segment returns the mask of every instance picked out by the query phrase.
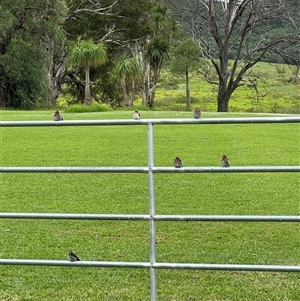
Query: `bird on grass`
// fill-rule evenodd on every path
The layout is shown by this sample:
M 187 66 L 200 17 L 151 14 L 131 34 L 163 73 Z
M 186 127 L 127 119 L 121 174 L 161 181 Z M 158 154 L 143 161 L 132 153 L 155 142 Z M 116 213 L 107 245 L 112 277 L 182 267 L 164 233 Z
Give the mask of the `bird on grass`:
M 225 167 L 229 167 L 230 165 L 229 159 L 228 159 L 226 155 L 223 155 L 221 159 L 222 166 Z
M 68 256 L 69 260 L 72 262 L 80 261 L 79 257 L 72 251 L 69 251 Z

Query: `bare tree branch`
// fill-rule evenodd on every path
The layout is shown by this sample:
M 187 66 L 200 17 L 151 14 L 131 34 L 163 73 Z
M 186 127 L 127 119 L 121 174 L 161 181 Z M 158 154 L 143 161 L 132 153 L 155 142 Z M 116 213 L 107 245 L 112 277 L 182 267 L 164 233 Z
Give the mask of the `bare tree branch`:
M 90 0 L 84 0 L 77 8 L 69 7 L 68 11 L 70 12 L 66 18 L 66 22 L 67 21 L 71 19 L 76 19 L 78 14 L 80 14 L 86 12 L 96 15 L 101 15 L 114 16 L 121 17 L 117 12 L 113 13 L 112 11 L 114 7 L 119 1 L 120 0 L 117 0 L 110 5 L 106 7 L 102 7 L 98 4 Z M 89 7 L 81 7 L 85 5 L 86 4 L 91 4 L 87 6 Z
M 218 83 L 219 87 L 218 96 L 218 111 L 227 111 L 230 97 L 235 90 L 241 83 L 244 74 L 252 68 L 255 64 L 264 59 L 267 53 L 276 53 L 284 57 L 295 64 L 299 66 L 299 58 L 289 56 L 289 51 L 282 50 L 293 40 L 299 44 L 300 40 L 299 34 L 297 35 L 299 16 L 295 17 L 296 12 L 293 11 L 285 5 L 285 1 L 277 0 L 270 1 L 268 0 L 187 0 L 187 9 L 181 12 L 182 20 L 184 29 L 190 31 L 193 37 L 198 40 L 202 50 L 202 54 L 206 61 L 210 62 L 209 66 L 213 66 L 218 76 Z M 269 28 L 269 24 L 273 22 L 285 24 L 282 30 L 274 30 L 274 26 Z M 216 83 L 209 78 L 209 68 L 202 73 L 209 83 Z M 295 29 L 295 33 L 287 33 L 291 27 Z M 229 64 L 229 60 L 233 60 L 233 65 Z M 257 40 L 258 33 L 262 35 Z

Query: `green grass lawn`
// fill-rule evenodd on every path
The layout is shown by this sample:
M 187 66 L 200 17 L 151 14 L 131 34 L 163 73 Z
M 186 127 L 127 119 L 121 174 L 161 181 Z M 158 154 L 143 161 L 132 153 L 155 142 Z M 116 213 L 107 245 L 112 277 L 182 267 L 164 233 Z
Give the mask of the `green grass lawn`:
M 300 210 L 300 182 L 298 173 L 280 173 L 164 174 L 155 174 L 155 197 L 157 214 L 298 215 Z M 300 265 L 300 225 L 295 223 L 185 222 L 161 222 L 156 222 L 157 262 Z M 243 124 L 237 125 L 154 125 L 154 150 L 156 166 L 171 166 L 175 156 L 182 157 L 185 166 L 220 166 L 220 158 L 225 153 L 233 166 L 273 166 L 282 165 L 295 166 L 300 164 L 300 124 Z M 68 250 L 73 249 L 82 260 L 149 262 L 149 223 L 142 221 L 99 221 L 25 220 L 1 219 L 0 224 L 0 258 L 44 259 L 67 260 Z M 2 212 L 93 213 L 148 214 L 148 174 L 25 174 L 0 174 L 1 179 L 0 186 L 1 192 L 0 207 Z M 1 128 L 1 166 L 147 166 L 147 126 L 92 126 L 86 127 L 51 127 Z M 0 265 L 0 300 L 18 301 L 31 300 L 150 300 L 150 278 L 148 269 L 135 269 L 9 266 Z M 300 273 L 199 271 L 193 270 L 157 270 L 157 300 L 172 301 L 192 300 L 219 301 L 244 301 L 249 300 L 298 301 L 300 294 Z M 1 120 L 52 120 L 52 111 L 5 111 L 0 112 Z M 64 114 L 65 120 L 96 119 L 119 119 L 132 118 L 132 112 L 117 111 L 113 112 L 74 114 Z M 191 112 L 158 112 L 144 111 L 141 118 L 191 118 Z M 203 112 L 203 118 L 217 117 L 254 116 L 249 114 L 220 114 Z

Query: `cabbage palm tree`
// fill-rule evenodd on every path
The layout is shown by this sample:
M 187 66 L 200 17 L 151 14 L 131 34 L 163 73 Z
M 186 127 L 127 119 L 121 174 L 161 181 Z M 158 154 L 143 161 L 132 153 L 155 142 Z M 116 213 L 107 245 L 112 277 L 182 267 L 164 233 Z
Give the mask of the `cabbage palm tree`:
M 162 67 L 164 61 L 169 58 L 169 51 L 170 43 L 165 40 L 157 37 L 150 41 L 150 42 L 147 46 L 145 57 L 146 62 L 150 65 L 152 76 L 152 86 L 149 92 L 151 93 L 150 98 L 148 101 L 148 105 L 152 108 L 154 104 L 155 93 L 156 89 L 157 82 L 159 78 Z
M 92 103 L 91 99 L 90 82 L 90 67 L 96 67 L 103 64 L 107 61 L 107 52 L 105 46 L 102 42 L 96 45 L 92 39 L 84 41 L 79 38 L 76 44 L 71 50 L 70 55 L 70 59 L 73 64 L 77 66 L 83 66 L 85 69 L 85 94 L 84 103 L 88 105 Z
M 130 58 L 122 56 L 117 63 L 115 67 L 115 73 L 120 82 L 122 88 L 124 101 L 125 106 L 133 106 L 134 101 L 135 83 L 136 80 L 141 77 L 142 73 L 142 67 L 137 56 L 130 57 Z M 129 87 L 128 87 L 131 83 L 131 99 L 129 103 Z

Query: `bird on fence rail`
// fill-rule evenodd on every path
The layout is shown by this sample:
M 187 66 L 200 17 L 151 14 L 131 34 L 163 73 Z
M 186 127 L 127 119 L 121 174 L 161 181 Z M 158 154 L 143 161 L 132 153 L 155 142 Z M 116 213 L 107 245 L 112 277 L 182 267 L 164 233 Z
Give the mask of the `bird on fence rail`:
M 199 108 L 195 108 L 193 111 L 193 115 L 195 119 L 199 119 L 201 116 L 201 112 Z
M 140 119 L 140 115 L 139 111 L 135 110 L 134 115 L 133 113 L 133 117 L 135 120 L 139 120 Z
M 56 110 L 53 115 L 54 121 L 62 121 L 63 120 L 63 116 L 61 114 L 58 110 Z
M 221 159 L 222 166 L 225 167 L 229 167 L 230 165 L 229 159 L 228 159 L 226 155 L 223 155 Z
M 68 257 L 71 262 L 80 261 L 79 257 L 72 251 L 71 250 L 68 254 Z
M 183 163 L 181 159 L 178 157 L 177 156 L 174 160 L 174 166 L 175 168 L 179 168 L 183 167 Z

